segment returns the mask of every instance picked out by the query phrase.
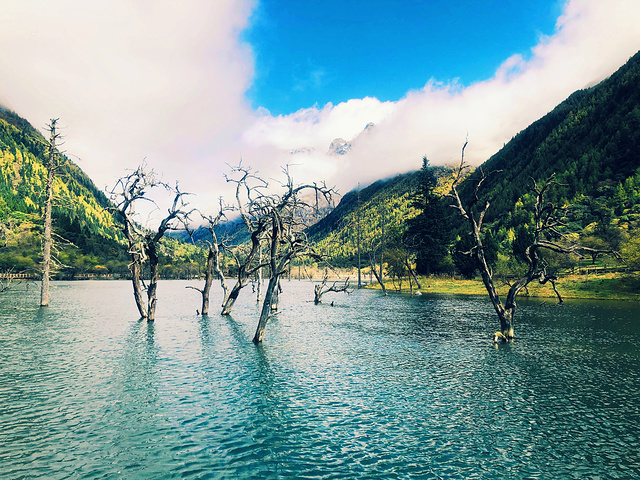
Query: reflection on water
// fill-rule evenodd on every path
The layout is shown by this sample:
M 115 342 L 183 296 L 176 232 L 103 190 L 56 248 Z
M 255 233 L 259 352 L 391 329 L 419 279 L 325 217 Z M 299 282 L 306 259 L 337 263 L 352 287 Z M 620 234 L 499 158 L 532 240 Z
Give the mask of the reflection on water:
M 486 298 L 381 296 L 368 290 L 331 298 L 336 306 L 312 304 L 313 287 L 310 283 L 285 282 L 280 313 L 267 327 L 264 345 L 251 344 L 259 310 L 247 290 L 230 317 L 192 315 L 199 300 L 182 282 L 161 282 L 157 322 L 139 321 L 127 282 L 54 283 L 52 306 L 37 309 L 37 289 L 0 295 L 0 478 L 523 478 L 632 478 L 640 476 L 640 308 L 635 304 L 570 301 L 562 306 L 522 300 L 515 343 L 493 346 L 489 340 L 497 322 Z

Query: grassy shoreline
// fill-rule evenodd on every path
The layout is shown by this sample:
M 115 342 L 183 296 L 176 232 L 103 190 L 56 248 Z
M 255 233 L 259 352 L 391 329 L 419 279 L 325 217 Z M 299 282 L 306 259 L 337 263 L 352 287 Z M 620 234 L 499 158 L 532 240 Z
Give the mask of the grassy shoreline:
M 557 288 L 564 299 L 590 299 L 636 301 L 640 301 L 640 273 L 610 273 L 595 275 L 570 275 L 562 277 L 557 281 Z M 428 293 L 462 295 L 487 295 L 486 290 L 480 278 L 469 280 L 456 277 L 419 277 L 421 286 L 420 293 Z M 528 285 L 528 292 L 522 291 L 519 295 L 520 297 L 555 298 L 555 294 L 550 285 L 541 285 L 536 282 Z M 496 282 L 496 288 L 501 296 L 506 295 L 509 287 Z M 397 292 L 398 283 L 394 286 L 391 280 L 385 280 L 385 287 L 390 291 Z M 402 293 L 409 293 L 409 281 L 406 277 L 402 283 Z M 374 281 L 366 288 L 378 289 L 382 288 Z M 414 283 L 414 292 L 417 290 Z

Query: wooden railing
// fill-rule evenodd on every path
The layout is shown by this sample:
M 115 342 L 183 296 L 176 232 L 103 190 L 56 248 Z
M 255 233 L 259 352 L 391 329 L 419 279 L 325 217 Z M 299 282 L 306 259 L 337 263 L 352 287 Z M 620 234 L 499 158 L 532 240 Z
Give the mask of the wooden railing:
M 39 278 L 39 277 L 31 273 L 26 273 L 22 272 L 18 273 L 8 272 L 0 272 L 0 278 L 5 279 L 35 279 Z

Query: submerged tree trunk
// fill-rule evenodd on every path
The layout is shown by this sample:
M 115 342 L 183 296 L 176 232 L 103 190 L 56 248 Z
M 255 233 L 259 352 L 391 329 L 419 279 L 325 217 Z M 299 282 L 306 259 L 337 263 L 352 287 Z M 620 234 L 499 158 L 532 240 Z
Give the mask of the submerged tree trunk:
M 519 282 L 510 288 L 510 294 L 507 298 L 506 306 L 503 305 L 494 284 L 492 276 L 492 272 L 486 260 L 484 253 L 484 248 L 481 237 L 482 215 L 479 222 L 473 221 L 469 221 L 475 244 L 473 254 L 479 267 L 482 279 L 488 294 L 500 321 L 501 329 L 501 333 L 503 340 L 509 341 L 514 338 L 514 327 L 513 323 L 516 306 L 515 298 L 524 285 L 530 282 Z M 489 206 L 489 201 L 485 206 L 485 213 Z M 511 302 L 508 301 L 511 297 Z
M 142 284 L 142 265 L 139 253 L 134 253 L 130 255 L 133 257 L 130 266 L 131 277 L 135 302 L 141 318 L 147 318 L 147 310 L 144 298 L 144 290 Z
M 195 287 L 188 287 L 196 290 L 201 293 L 202 301 L 200 314 L 204 316 L 208 315 L 210 304 L 210 292 L 213 282 L 214 270 L 220 279 L 224 294 L 222 302 L 223 305 L 227 298 L 227 291 L 228 289 L 222 272 L 220 271 L 217 244 L 215 249 L 210 246 L 208 251 L 205 269 L 205 282 L 203 288 L 199 289 Z
M 222 304 L 224 304 L 227 300 L 229 293 L 229 289 L 224 276 L 222 269 L 219 264 L 219 260 L 216 260 L 215 266 L 215 270 L 217 273 L 220 280 L 221 285 L 223 292 L 223 299 Z
M 44 219 L 43 250 L 42 273 L 41 296 L 40 306 L 48 306 L 50 299 L 50 279 L 51 257 L 51 244 L 52 240 L 51 236 L 52 224 L 52 204 L 53 188 L 54 172 L 53 168 L 49 165 L 46 184 L 45 212 Z M 51 153 L 49 162 L 52 162 L 53 153 Z
M 264 333 L 268 320 L 272 316 L 274 311 L 273 307 L 275 301 L 277 304 L 278 289 L 279 275 L 277 276 L 272 275 L 269 281 L 262 306 L 261 313 L 256 331 L 252 342 L 257 345 L 263 340 Z
M 260 247 L 264 226 L 260 226 L 254 230 L 251 236 L 251 248 L 243 264 L 236 258 L 238 269 L 236 281 L 229 294 L 223 303 L 221 315 L 229 315 L 237 299 L 241 289 L 245 287 L 254 273 L 261 267 L 261 262 L 256 266 L 252 266 L 254 260 Z M 248 220 L 244 224 L 249 225 Z
M 381 277 L 380 276 L 377 271 L 374 264 L 370 264 L 370 271 L 372 272 L 380 286 L 384 296 L 388 295 L 387 294 L 386 288 Z
M 279 244 L 282 233 L 280 219 L 277 213 L 273 211 L 272 216 L 269 256 L 270 278 L 265 295 L 257 328 L 252 342 L 257 345 L 262 341 L 266 325 L 269 319 L 277 309 L 278 297 L 280 286 L 279 284 L 281 275 L 283 274 L 293 252 L 291 250 L 280 258 L 278 254 L 279 252 Z
M 422 288 L 420 283 L 410 263 L 408 257 L 406 260 L 406 266 L 411 276 L 415 282 L 417 286 L 417 289 L 421 289 Z
M 59 135 L 56 131 L 57 119 L 52 119 L 49 126 L 50 136 L 48 147 L 49 153 L 47 163 L 47 175 L 45 189 L 45 201 L 44 222 L 43 245 L 42 277 L 40 306 L 48 306 L 50 299 L 51 250 L 52 242 L 52 211 L 53 185 L 56 171 L 59 166 L 56 157 L 57 140 Z
M 271 304 L 272 312 L 277 312 L 279 309 L 279 297 L 283 290 L 282 289 L 281 280 L 283 272 L 279 276 L 276 290 L 273 295 L 272 298 Z
M 201 291 L 202 298 L 201 315 L 208 315 L 210 300 L 210 291 L 213 281 L 213 258 L 214 252 L 210 249 L 209 249 L 207 257 L 205 275 L 205 283 L 203 288 Z
M 227 209 L 220 198 L 220 209 L 218 213 L 215 217 L 208 217 L 203 215 L 202 218 L 208 221 L 208 226 L 206 228 L 209 232 L 211 236 L 211 241 L 206 241 L 207 251 L 207 256 L 205 268 L 205 281 L 202 289 L 191 286 L 186 287 L 196 290 L 201 293 L 202 302 L 200 314 L 204 316 L 208 315 L 210 306 L 210 293 L 214 278 L 214 273 L 219 278 L 221 286 L 223 290 L 223 298 L 220 305 L 224 305 L 228 297 L 228 287 L 220 263 L 220 246 L 215 229 L 223 217 L 226 218 L 224 212 Z M 193 232 L 188 225 L 184 225 L 191 238 L 193 243 L 195 244 Z
M 256 303 L 260 303 L 262 299 L 262 282 L 263 278 L 262 271 L 262 267 L 259 267 L 257 271 L 257 288 Z M 259 247 L 258 259 L 258 263 L 261 264 L 262 262 L 262 243 Z
M 149 260 L 150 270 L 150 278 L 147 290 L 148 301 L 147 306 L 148 308 L 147 321 L 155 321 L 155 316 L 157 301 L 157 288 L 159 277 L 159 256 L 157 250 L 157 240 L 150 238 L 149 239 L 146 247 Z
M 247 279 L 245 278 L 242 280 L 237 280 L 223 304 L 221 315 L 228 315 L 230 314 L 235 303 L 241 290 L 246 285 Z
M 322 282 L 324 283 L 316 285 L 314 287 L 314 304 L 317 305 L 321 303 L 322 299 L 323 292 L 323 288 L 326 282 Z

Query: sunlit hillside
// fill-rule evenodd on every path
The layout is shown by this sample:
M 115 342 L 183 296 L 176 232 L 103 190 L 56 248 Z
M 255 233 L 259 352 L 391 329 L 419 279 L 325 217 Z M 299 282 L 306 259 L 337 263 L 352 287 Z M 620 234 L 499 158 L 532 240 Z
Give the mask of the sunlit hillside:
M 41 254 L 42 216 L 46 170 L 43 164 L 47 149 L 47 140 L 25 120 L 5 109 L 0 109 L 0 272 L 23 272 L 30 275 L 37 275 Z M 56 275 L 60 278 L 72 278 L 90 275 L 127 275 L 129 259 L 121 240 L 120 228 L 108 208 L 112 205 L 107 197 L 75 163 L 65 157 L 61 173 L 55 178 L 53 212 L 56 247 Z M 178 263 L 180 267 L 165 267 L 165 272 L 171 273 L 175 270 L 197 271 L 193 249 L 183 252 L 173 240 L 172 256 L 176 259 L 168 264 Z

